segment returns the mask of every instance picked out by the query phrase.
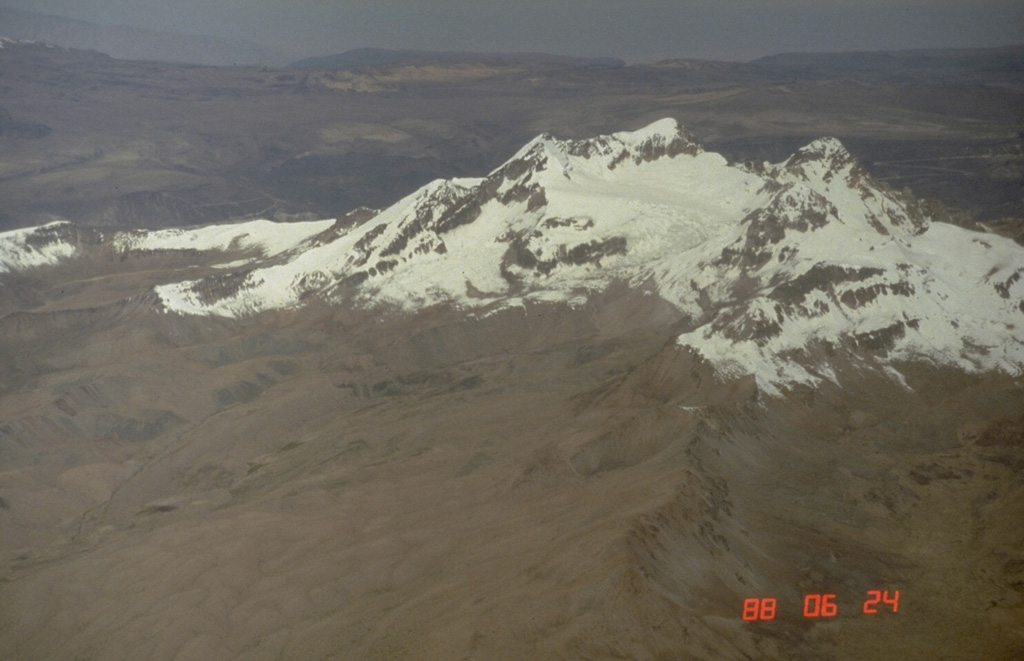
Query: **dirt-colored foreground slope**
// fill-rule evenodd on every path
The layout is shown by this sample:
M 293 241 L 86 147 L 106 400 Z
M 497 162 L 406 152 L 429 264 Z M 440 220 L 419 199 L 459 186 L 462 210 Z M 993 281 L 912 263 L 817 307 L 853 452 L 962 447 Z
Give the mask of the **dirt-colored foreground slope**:
M 676 315 L 652 296 L 616 290 L 582 308 L 530 305 L 471 320 L 444 309 L 408 316 L 316 308 L 238 323 L 173 317 L 152 311 L 145 296 L 116 304 L 114 292 L 141 291 L 174 264 L 119 274 L 81 273 L 20 282 L 24 310 L 0 318 L 0 657 L 7 659 L 613 659 L 1017 659 L 1024 650 L 1024 451 L 1017 428 L 1024 400 L 1021 382 L 903 366 L 910 388 L 837 364 L 846 384 L 765 400 L 747 379 L 724 383 L 674 345 Z M 803 618 L 805 594 L 836 594 L 836 618 Z M 899 611 L 861 612 L 868 590 L 900 591 Z M 744 599 L 777 598 L 774 621 L 744 622 Z

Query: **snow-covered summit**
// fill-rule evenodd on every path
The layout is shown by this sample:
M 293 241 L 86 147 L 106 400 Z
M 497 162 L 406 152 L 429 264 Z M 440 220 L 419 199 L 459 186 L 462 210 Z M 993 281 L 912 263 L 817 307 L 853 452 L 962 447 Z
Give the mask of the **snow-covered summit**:
M 835 174 L 853 164 L 855 159 L 838 139 L 830 137 L 816 139 L 800 149 L 782 163 L 782 167 L 786 170 L 797 174 L 801 167 L 810 164 L 814 166 L 814 173 L 823 178 L 829 177 L 829 173 Z M 810 180 L 810 175 L 803 175 L 806 180 Z
M 519 169 L 526 165 L 540 169 L 547 169 L 557 165 L 561 174 L 571 178 L 573 170 L 580 167 L 592 169 L 596 166 L 612 170 L 624 163 L 631 162 L 635 165 L 665 157 L 670 158 L 682 154 L 695 155 L 703 151 L 693 136 L 674 119 L 661 119 L 636 131 L 615 133 L 583 140 L 559 140 L 546 132 L 528 143 L 498 170 Z
M 754 167 L 729 164 L 722 156 L 703 150 L 676 121 L 664 119 L 640 130 L 575 141 L 540 135 L 486 177 L 434 181 L 380 212 L 367 212 L 355 225 L 324 223 L 285 225 L 262 222 L 194 230 L 123 234 L 116 241 L 122 250 L 192 248 L 245 254 L 230 273 L 157 286 L 160 309 L 170 314 L 240 316 L 300 305 L 309 299 L 412 311 L 441 304 L 474 313 L 534 301 L 579 303 L 616 281 L 650 287 L 690 320 L 678 343 L 731 373 L 753 374 L 765 393 L 781 392 L 789 385 L 838 378 L 827 356 L 841 355 L 890 369 L 901 361 L 925 361 L 967 369 L 1024 372 L 1024 250 L 1010 240 L 963 230 L 928 217 L 923 204 L 874 180 L 837 139 L 817 139 L 781 163 Z M 6 248 L 0 236 L 0 265 Z
M 519 297 L 564 298 L 581 287 L 599 289 L 613 279 L 633 279 L 649 260 L 690 250 L 743 214 L 756 199 L 768 196 L 757 192 L 762 182 L 749 172 L 730 167 L 722 156 L 704 152 L 673 119 L 638 131 L 569 142 L 541 135 L 484 178 L 432 182 L 333 241 L 302 253 L 295 260 L 250 274 L 232 294 L 211 302 L 201 282 L 173 284 L 158 292 L 169 309 L 185 313 L 239 315 L 297 303 L 299 297 L 317 293 L 323 297 L 353 296 L 368 304 L 387 303 L 410 309 L 443 302 L 473 308 Z

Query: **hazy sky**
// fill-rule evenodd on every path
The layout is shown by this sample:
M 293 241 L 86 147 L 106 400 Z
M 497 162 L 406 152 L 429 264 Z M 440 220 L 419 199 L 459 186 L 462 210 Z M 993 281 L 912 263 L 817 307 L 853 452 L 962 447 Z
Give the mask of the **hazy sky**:
M 563 54 L 616 56 L 639 61 L 675 56 L 744 59 L 777 52 L 988 46 L 1024 43 L 1024 0 L 87 0 L 0 0 L 3 5 L 95 22 L 246 39 L 287 50 L 297 56 L 328 54 L 364 46 L 445 50 L 539 51 Z

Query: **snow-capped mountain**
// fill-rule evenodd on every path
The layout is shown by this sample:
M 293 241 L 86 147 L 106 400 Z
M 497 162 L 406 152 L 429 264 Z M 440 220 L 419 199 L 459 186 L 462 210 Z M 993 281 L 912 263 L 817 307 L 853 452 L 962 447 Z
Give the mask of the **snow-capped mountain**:
M 1024 370 L 1024 249 L 1006 238 L 967 231 L 930 218 L 923 203 L 878 183 L 835 139 L 818 139 L 780 164 L 737 165 L 704 150 L 673 120 L 662 120 L 640 130 L 573 142 L 540 135 L 494 172 L 480 179 L 438 180 L 355 225 L 328 221 L 280 225 L 264 221 L 186 231 L 119 233 L 109 241 L 118 252 L 189 249 L 233 254 L 217 275 L 157 286 L 160 309 L 168 314 L 241 316 L 299 305 L 309 298 L 412 310 L 442 304 L 480 314 L 530 301 L 581 303 L 616 280 L 656 293 L 685 314 L 689 327 L 677 340 L 730 374 L 754 374 L 761 389 L 772 394 L 786 384 L 836 378 L 828 357 L 838 353 L 894 371 L 901 360 L 924 360 L 969 370 L 999 370 L 1016 374 Z M 0 270 L 54 263 L 75 253 L 74 244 L 37 238 L 58 233 L 61 225 L 9 233 L 0 238 Z

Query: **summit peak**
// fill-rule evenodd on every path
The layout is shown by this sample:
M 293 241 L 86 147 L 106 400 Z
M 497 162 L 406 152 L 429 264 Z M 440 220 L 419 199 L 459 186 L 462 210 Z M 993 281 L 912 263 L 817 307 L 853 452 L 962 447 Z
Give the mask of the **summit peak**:
M 809 166 L 820 169 L 825 173 L 836 173 L 849 166 L 857 165 L 856 159 L 852 156 L 839 139 L 832 137 L 824 137 L 813 141 L 798 150 L 782 164 L 785 170 L 796 173 L 800 173 Z
M 611 133 L 586 139 L 568 140 L 559 139 L 548 133 L 541 134 L 525 145 L 507 164 L 519 161 L 534 161 L 546 163 L 553 159 L 561 164 L 563 172 L 567 175 L 573 168 L 573 162 L 585 161 L 602 164 L 610 171 L 630 161 L 635 165 L 664 158 L 673 158 L 680 155 L 696 156 L 704 151 L 695 138 L 674 118 L 664 118 L 636 130 Z
M 692 137 L 675 118 L 663 118 L 637 130 L 618 132 L 611 135 L 626 144 L 641 144 L 648 141 L 670 142 L 683 136 L 692 142 Z
M 971 371 L 993 369 L 1020 375 L 1024 363 L 1024 306 L 1020 305 L 1024 255 L 1018 245 L 934 221 L 922 203 L 876 182 L 836 138 L 815 139 L 784 162 L 755 169 L 730 165 L 722 155 L 704 151 L 677 121 L 665 118 L 636 130 L 575 141 L 540 135 L 499 168 L 479 179 L 437 180 L 359 223 L 324 234 L 333 221 L 279 227 L 269 222 L 196 230 L 192 239 L 166 233 L 113 237 L 116 245 L 203 248 L 224 252 L 233 271 L 159 285 L 153 289 L 161 312 L 236 317 L 301 305 L 310 299 L 369 308 L 413 311 L 436 306 L 486 313 L 531 302 L 580 305 L 620 282 L 647 288 L 689 320 L 677 343 L 727 371 L 751 375 L 765 393 L 780 393 L 793 384 L 839 379 L 818 358 L 839 353 L 884 364 L 921 358 Z M 0 236 L 0 270 L 39 268 L 88 251 L 87 241 L 60 227 Z

